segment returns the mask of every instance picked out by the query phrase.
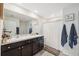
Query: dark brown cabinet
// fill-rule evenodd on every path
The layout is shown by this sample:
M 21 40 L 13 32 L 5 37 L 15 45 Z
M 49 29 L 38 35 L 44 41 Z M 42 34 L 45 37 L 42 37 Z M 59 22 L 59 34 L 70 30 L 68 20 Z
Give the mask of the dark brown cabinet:
M 39 48 L 40 50 L 43 49 L 44 45 L 44 37 L 39 37 L 38 40 L 39 38 L 39 43 L 40 47 Z
M 20 48 L 14 48 L 16 49 L 12 49 L 4 52 L 3 51 L 1 55 L 4 56 L 20 56 L 21 53 Z
M 42 37 L 38 37 L 40 38 L 33 39 L 33 55 L 37 53 L 39 51 L 43 49 L 44 45 L 44 38 Z
M 29 45 L 22 46 L 22 56 L 32 56 L 32 45 L 31 44 L 27 44 Z
M 40 43 L 38 42 L 39 40 L 38 39 L 34 39 L 33 42 L 33 54 L 35 54 L 39 51 Z
M 43 49 L 44 45 L 44 40 L 43 36 L 41 37 L 39 37 L 28 40 L 18 42 L 5 45 L 2 45 L 1 48 L 1 55 L 4 56 L 31 56 L 35 54 L 41 50 Z
M 26 45 L 22 46 L 22 56 L 31 56 L 32 54 L 32 40 L 26 40 Z

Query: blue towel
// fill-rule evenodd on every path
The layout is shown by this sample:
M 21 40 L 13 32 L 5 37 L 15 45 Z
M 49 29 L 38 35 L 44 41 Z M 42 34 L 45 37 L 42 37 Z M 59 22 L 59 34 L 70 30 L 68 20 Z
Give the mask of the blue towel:
M 66 25 L 64 24 L 61 37 L 61 45 L 64 46 L 67 42 L 67 37 L 68 37 L 66 29 Z
M 77 45 L 77 38 L 78 38 L 76 30 L 74 24 L 72 24 L 69 37 L 69 44 L 70 48 L 73 48 L 73 45 Z

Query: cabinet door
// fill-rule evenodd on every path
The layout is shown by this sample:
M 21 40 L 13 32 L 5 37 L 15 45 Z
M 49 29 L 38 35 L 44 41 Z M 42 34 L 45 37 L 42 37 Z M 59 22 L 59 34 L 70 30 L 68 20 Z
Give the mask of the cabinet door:
M 1 52 L 2 57 L 3 56 L 20 56 L 21 54 L 21 48 L 14 48 L 16 49 L 7 50 L 9 51 Z
M 44 45 L 44 38 L 43 37 L 39 37 L 35 39 L 33 39 L 33 55 L 37 53 L 38 52 L 43 49 Z
M 33 40 L 33 55 L 37 53 L 39 50 L 40 44 L 38 38 L 34 39 Z
M 32 54 L 32 44 L 29 44 L 22 46 L 22 56 L 31 56 Z
M 42 50 L 44 46 L 44 37 L 40 37 L 39 39 L 40 45 L 40 50 Z

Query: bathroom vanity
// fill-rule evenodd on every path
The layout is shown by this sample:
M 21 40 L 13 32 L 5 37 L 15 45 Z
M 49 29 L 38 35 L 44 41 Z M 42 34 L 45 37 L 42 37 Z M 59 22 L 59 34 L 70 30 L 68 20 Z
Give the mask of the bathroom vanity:
M 41 35 L 30 35 L 32 36 L 27 36 L 16 38 L 11 39 L 9 42 L 1 45 L 1 55 L 4 56 L 30 56 L 34 55 L 43 49 L 44 45 L 44 37 Z M 14 41 L 14 39 L 15 39 L 15 40 Z
M 3 26 L 4 24 L 2 39 L 3 37 L 1 47 L 1 55 L 4 56 L 30 56 L 34 55 L 38 52 L 42 50 L 44 46 L 44 39 L 43 35 L 40 35 L 41 32 L 40 31 L 36 25 L 39 26 L 38 21 L 35 21 L 37 20 L 33 18 L 26 15 L 25 15 L 15 12 L 5 9 L 4 15 L 4 19 L 5 19 Z

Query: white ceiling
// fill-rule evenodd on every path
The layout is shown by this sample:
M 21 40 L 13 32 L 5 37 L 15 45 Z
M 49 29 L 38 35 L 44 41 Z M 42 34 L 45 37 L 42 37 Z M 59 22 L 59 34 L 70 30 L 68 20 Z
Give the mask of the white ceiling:
M 23 21 L 29 21 L 36 20 L 34 18 L 24 15 L 18 13 L 5 9 L 4 14 L 5 17 L 9 17 L 16 18 Z
M 33 12 L 37 13 L 37 14 L 46 18 L 53 16 L 56 14 L 56 15 L 60 15 L 62 12 L 63 8 L 67 7 L 68 6 L 72 4 L 70 3 L 25 3 L 21 4 L 16 4 L 26 9 L 28 9 Z
M 63 8 L 69 7 L 68 6 L 74 6 L 74 5 L 77 5 L 77 3 L 20 3 L 20 4 L 17 3 L 16 5 L 15 3 L 11 3 L 12 5 L 14 5 L 23 9 L 23 10 L 28 11 L 30 12 L 30 14 L 32 13 L 33 15 L 30 15 L 30 16 L 36 15 L 37 17 L 39 17 L 39 18 L 43 18 L 43 19 L 49 19 L 53 17 L 57 17 L 57 16 L 63 16 Z M 25 19 L 25 18 L 30 18 L 31 19 L 32 17 L 28 17 L 28 13 L 27 16 L 24 15 L 18 15 L 18 17 L 20 17 L 20 20 L 21 18 L 23 19 L 24 18 Z M 16 12 L 15 14 L 12 15 L 15 17 L 17 16 Z M 8 15 L 11 15 L 9 11 Z M 6 6 L 7 4 L 5 4 Z M 79 7 L 79 4 L 78 4 Z M 29 20 L 27 19 L 27 20 Z M 7 7 L 8 8 L 8 7 Z M 15 14 L 16 14 L 16 15 Z

